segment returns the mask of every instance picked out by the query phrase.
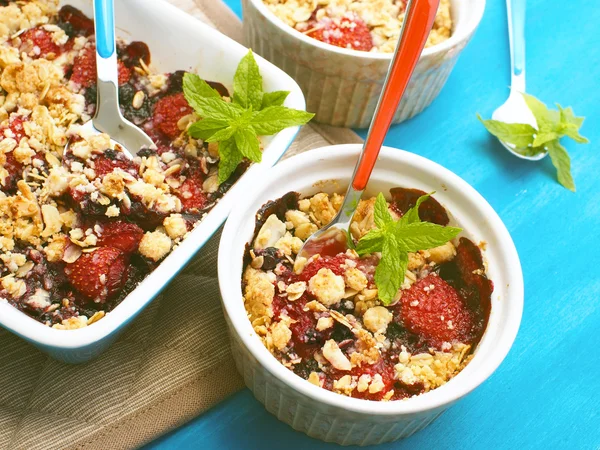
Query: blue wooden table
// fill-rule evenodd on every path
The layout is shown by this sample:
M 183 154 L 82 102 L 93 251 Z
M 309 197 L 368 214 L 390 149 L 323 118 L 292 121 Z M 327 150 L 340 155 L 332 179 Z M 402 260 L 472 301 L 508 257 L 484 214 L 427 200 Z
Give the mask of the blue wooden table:
M 550 104 L 572 105 L 578 115 L 588 116 L 581 133 L 593 142 L 587 146 L 565 142 L 571 156 L 577 191 L 575 195 L 558 185 L 549 159 L 537 163 L 522 161 L 509 154 L 491 138 L 476 119 L 476 111 L 487 117 L 508 96 L 509 64 L 504 0 L 489 0 L 484 18 L 473 40 L 465 50 L 439 98 L 421 115 L 392 129 L 385 144 L 415 152 L 444 165 L 472 184 L 494 206 L 513 236 L 523 264 L 526 296 L 522 325 L 514 347 L 500 368 L 487 382 L 425 430 L 404 441 L 378 447 L 382 449 L 459 448 L 503 449 L 532 448 L 600 449 L 600 150 L 600 93 L 600 8 L 590 0 L 532 0 L 528 1 L 527 56 L 528 91 Z M 338 446 L 310 439 L 276 420 L 246 391 L 237 394 L 190 423 L 149 445 L 149 449 L 186 448 L 330 449 Z M 241 16 L 240 0 L 226 0 L 229 5 Z

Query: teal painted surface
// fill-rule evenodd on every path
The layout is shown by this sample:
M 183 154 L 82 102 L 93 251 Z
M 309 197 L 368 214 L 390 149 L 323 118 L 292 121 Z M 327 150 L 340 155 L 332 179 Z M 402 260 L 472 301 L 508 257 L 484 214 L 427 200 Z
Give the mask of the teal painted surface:
M 598 121 L 600 110 L 600 34 L 597 30 L 600 14 L 596 1 L 529 0 L 527 14 L 527 61 L 528 91 L 548 103 L 559 102 L 562 106 L 572 105 L 576 113 L 588 117 L 581 132 L 593 142 L 585 147 L 564 141 L 571 155 L 578 192 L 574 195 L 558 185 L 549 159 L 536 163 L 516 159 L 489 137 L 474 116 L 477 111 L 487 118 L 507 98 L 510 72 L 504 0 L 489 0 L 483 22 L 455 68 L 439 98 L 421 115 L 392 129 L 385 144 L 402 148 L 435 160 L 458 174 L 478 189 L 502 217 L 514 239 L 523 264 L 526 294 L 523 322 L 514 347 L 501 367 L 487 382 L 425 430 L 404 441 L 377 447 L 381 449 L 518 449 L 600 449 L 600 150 L 600 129 Z M 298 433 L 269 415 L 248 391 L 242 391 L 185 426 L 150 444 L 149 449 L 186 448 L 243 448 L 330 449 L 338 446 L 319 442 Z M 239 0 L 226 0 L 240 14 Z

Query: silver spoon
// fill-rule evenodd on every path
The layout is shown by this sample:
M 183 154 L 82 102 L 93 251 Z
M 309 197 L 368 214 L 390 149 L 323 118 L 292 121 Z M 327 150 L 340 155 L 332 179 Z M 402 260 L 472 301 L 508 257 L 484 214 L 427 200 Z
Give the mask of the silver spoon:
M 398 43 L 368 134 L 342 205 L 339 212 L 329 224 L 309 237 L 298 254 L 298 258 L 309 258 L 315 254 L 334 255 L 346 250 L 350 234 L 349 227 L 363 192 L 368 182 L 382 145 L 395 113 L 429 35 L 440 0 L 411 0 L 408 5 L 405 18 Z
M 510 94 L 506 102 L 496 109 L 492 115 L 492 119 L 507 123 L 517 123 L 528 124 L 537 129 L 537 123 L 535 118 L 525 101 L 522 94 L 526 89 L 525 76 L 525 24 L 526 0 L 507 0 L 507 9 L 511 64 L 511 87 Z M 543 158 L 547 155 L 547 151 L 533 156 L 526 156 L 515 151 L 515 146 L 502 141 L 500 141 L 505 148 L 514 155 L 522 159 L 535 161 Z
M 94 14 L 96 45 L 97 79 L 97 100 L 95 114 L 92 120 L 83 125 L 82 131 L 92 134 L 107 133 L 112 141 L 121 145 L 125 154 L 131 157 L 135 156 L 141 148 L 154 148 L 155 144 L 149 136 L 141 129 L 123 117 L 119 107 L 118 76 L 114 14 L 114 0 L 94 0 Z

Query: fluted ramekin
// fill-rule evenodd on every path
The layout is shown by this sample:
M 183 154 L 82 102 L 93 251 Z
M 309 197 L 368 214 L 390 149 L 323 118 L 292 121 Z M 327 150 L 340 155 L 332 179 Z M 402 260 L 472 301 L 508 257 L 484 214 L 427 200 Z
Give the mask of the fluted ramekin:
M 247 45 L 259 54 L 285 71 L 297 81 L 307 98 L 307 110 L 316 113 L 315 121 L 341 127 L 365 128 L 369 126 L 392 56 L 388 53 L 364 52 L 336 47 L 306 36 L 285 23 L 269 10 L 262 0 L 243 0 L 244 33 Z M 454 25 L 451 38 L 424 50 L 394 118 L 394 123 L 399 123 L 423 111 L 437 96 L 444 85 L 460 54 L 473 35 L 483 15 L 486 0 L 451 0 L 451 13 Z
M 471 362 L 456 377 L 437 389 L 410 399 L 390 402 L 376 402 L 346 397 L 320 388 L 297 376 L 278 362 L 264 346 L 250 324 L 243 303 L 241 280 L 245 247 L 252 240 L 256 213 L 265 202 L 276 199 L 291 190 L 306 195 L 312 195 L 320 191 L 344 193 L 361 145 L 339 145 L 319 149 L 295 156 L 274 167 L 250 190 L 244 193 L 226 224 L 220 244 L 218 268 L 223 305 L 230 332 L 234 357 L 247 385 L 271 413 L 297 430 L 319 439 L 349 445 L 370 445 L 406 437 L 428 425 L 450 406 L 470 392 L 490 376 L 506 356 L 517 334 L 523 307 L 523 281 L 519 258 L 511 238 L 501 220 L 488 203 L 470 186 L 456 175 L 433 162 L 417 155 L 390 148 L 383 148 L 366 192 L 367 197 L 382 192 L 387 195 L 391 187 L 401 186 L 420 189 L 427 192 L 436 191 L 436 199 L 445 206 L 457 224 L 465 230 L 464 235 L 476 242 L 487 242 L 484 258 L 488 265 L 488 274 L 495 284 L 488 326 Z

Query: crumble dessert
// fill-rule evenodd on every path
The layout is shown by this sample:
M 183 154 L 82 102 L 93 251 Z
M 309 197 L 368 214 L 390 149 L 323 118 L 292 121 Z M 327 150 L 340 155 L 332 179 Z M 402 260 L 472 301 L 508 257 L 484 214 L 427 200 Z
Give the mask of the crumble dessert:
M 185 132 L 188 126 L 199 119 L 187 102 L 182 91 L 183 71 L 165 74 L 156 73 L 150 69 L 151 55 L 146 43 L 117 41 L 120 102 L 124 115 L 147 132 L 157 145 L 155 150 L 143 149 L 132 161 L 104 135 L 84 135 L 81 125 L 93 116 L 96 99 L 96 69 L 93 21 L 74 8 L 67 5 L 58 10 L 58 0 L 0 1 L 0 298 L 37 320 L 58 329 L 82 328 L 99 320 L 123 300 L 186 236 L 244 171 L 248 164 L 241 164 L 228 181 L 220 185 L 217 180 L 218 144 L 190 138 Z M 230 95 L 223 84 L 208 82 L 224 99 Z M 66 154 L 64 148 L 70 138 L 72 143 Z
M 340 47 L 356 50 L 389 53 L 394 52 L 405 15 L 407 4 L 407 0 L 262 0 L 271 11 L 288 25 L 309 36 L 326 43 Z M 432 30 L 426 43 L 426 47 L 431 47 L 448 39 L 452 32 L 452 20 L 450 10 L 450 0 L 441 0 Z
M 280 199 L 264 205 L 258 213 L 254 239 L 247 249 L 242 284 L 245 308 L 252 325 L 268 350 L 288 369 L 316 386 L 350 397 L 378 401 L 400 400 L 426 392 L 445 384 L 467 365 L 486 328 L 491 306 L 492 283 L 487 277 L 480 249 L 469 239 L 462 237 L 431 249 L 408 254 L 408 264 L 403 283 L 392 302 L 387 306 L 380 300 L 374 274 L 382 254 L 376 253 L 359 256 L 355 251 L 329 247 L 307 260 L 295 257 L 310 235 L 331 221 L 341 206 L 343 196 L 323 193 L 301 199 L 298 193 L 290 192 Z M 375 198 L 360 201 L 351 226 L 352 239 L 356 242 L 375 227 L 374 212 Z M 424 193 L 415 189 L 393 188 L 387 207 L 396 220 L 404 215 Z M 418 208 L 421 220 L 445 226 L 449 223 L 448 212 L 431 196 Z

